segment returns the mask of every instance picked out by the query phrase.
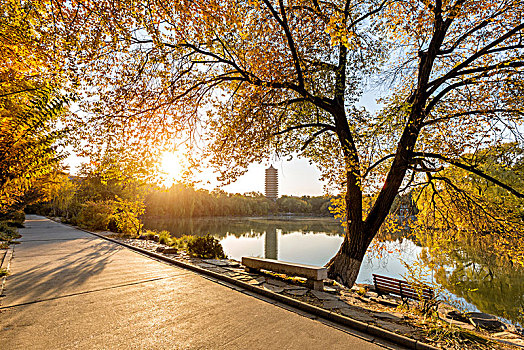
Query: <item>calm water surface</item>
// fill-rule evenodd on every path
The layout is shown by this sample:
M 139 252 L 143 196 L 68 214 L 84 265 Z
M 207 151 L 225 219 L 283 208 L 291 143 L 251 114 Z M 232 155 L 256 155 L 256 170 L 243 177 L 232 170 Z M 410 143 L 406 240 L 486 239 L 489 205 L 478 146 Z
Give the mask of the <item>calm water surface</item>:
M 472 247 L 457 247 L 456 252 L 432 256 L 433 261 L 440 261 L 445 268 L 435 271 L 428 267 L 428 254 L 422 243 L 400 236 L 379 243 L 380 249 L 372 249 L 367 252 L 356 283 L 372 283 L 372 274 L 376 273 L 396 278 L 404 278 L 408 273 L 406 266 L 417 267 L 423 274 L 422 278 L 439 286 L 449 299 L 464 309 L 471 311 L 481 311 L 496 315 L 515 324 L 524 324 L 524 274 L 509 267 L 497 265 L 489 254 L 481 254 Z M 157 219 L 145 219 L 144 228 L 158 230 L 167 230 L 174 236 L 179 237 L 185 234 L 202 236 L 208 233 L 219 239 L 227 256 L 240 261 L 242 256 L 262 257 L 319 266 L 325 265 L 337 252 L 343 239 L 343 229 L 337 221 L 329 218 L 318 218 L 277 217 L 273 218 L 211 218 L 163 220 Z

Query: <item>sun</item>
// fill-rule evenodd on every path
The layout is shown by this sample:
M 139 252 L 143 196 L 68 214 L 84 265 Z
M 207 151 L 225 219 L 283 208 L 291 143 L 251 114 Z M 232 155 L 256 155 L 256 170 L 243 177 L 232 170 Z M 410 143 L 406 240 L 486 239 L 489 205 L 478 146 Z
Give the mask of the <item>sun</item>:
M 184 156 L 180 152 L 177 151 L 173 152 L 163 152 L 161 159 L 161 169 L 164 180 L 163 185 L 170 186 L 174 183 L 181 180 L 183 173 L 187 167 L 187 162 Z

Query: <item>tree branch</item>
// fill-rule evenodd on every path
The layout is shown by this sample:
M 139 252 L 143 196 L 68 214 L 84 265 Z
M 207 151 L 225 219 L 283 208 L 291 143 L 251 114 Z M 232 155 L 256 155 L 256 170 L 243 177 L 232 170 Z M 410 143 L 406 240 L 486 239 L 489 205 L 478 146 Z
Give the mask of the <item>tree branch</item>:
M 474 166 L 467 165 L 453 159 L 434 153 L 419 152 L 415 152 L 414 155 L 418 157 L 426 157 L 431 158 L 438 159 L 447 163 L 455 166 L 464 170 L 468 171 L 489 181 L 493 183 L 506 190 L 514 195 L 518 198 L 524 198 L 524 194 L 521 193 L 512 187 L 506 184 L 479 170 Z
M 287 22 L 287 19 L 283 2 L 283 0 L 279 0 L 279 5 L 282 18 L 280 18 L 278 14 L 269 1 L 270 0 L 263 0 L 264 3 L 268 8 L 277 22 L 280 24 L 284 31 L 293 59 L 298 78 L 298 85 L 300 89 L 304 89 L 304 80 L 302 71 L 299 59 L 293 38 Z
M 302 124 L 290 127 L 287 128 L 281 131 L 279 131 L 273 134 L 273 136 L 279 135 L 298 129 L 308 128 L 315 127 L 321 127 L 327 130 L 333 131 L 336 132 L 336 130 L 335 126 L 329 124 L 321 123 L 311 123 L 307 124 Z
M 391 158 L 395 157 L 395 154 L 391 154 L 384 156 L 384 157 L 377 161 L 369 167 L 367 169 L 362 177 L 363 179 L 367 177 L 367 176 L 373 169 L 386 160 Z

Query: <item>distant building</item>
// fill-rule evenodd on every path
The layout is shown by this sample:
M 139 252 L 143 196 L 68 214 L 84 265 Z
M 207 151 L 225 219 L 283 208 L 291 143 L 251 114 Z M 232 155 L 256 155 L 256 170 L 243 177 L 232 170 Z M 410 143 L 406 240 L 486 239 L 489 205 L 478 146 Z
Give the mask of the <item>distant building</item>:
M 265 170 L 265 192 L 266 198 L 270 199 L 274 201 L 278 198 L 278 171 L 271 165 L 270 167 Z

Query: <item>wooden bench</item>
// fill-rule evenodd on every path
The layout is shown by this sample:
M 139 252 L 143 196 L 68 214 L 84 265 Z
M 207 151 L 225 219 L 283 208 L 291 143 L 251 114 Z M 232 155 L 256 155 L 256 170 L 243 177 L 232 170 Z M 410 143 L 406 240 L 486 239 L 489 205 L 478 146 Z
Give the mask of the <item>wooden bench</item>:
M 327 278 L 327 268 L 301 264 L 287 262 L 276 260 L 251 257 L 242 257 L 242 264 L 245 266 L 247 271 L 267 270 L 292 276 L 298 276 L 307 278 L 307 283 L 308 287 L 318 290 L 323 290 L 323 280 Z
M 379 275 L 373 274 L 373 280 L 375 288 L 375 292 L 380 295 L 389 294 L 394 294 L 400 296 L 404 302 L 406 299 L 421 300 L 426 304 L 431 305 L 435 303 L 435 294 L 433 289 L 423 284 L 414 284 L 407 281 Z

